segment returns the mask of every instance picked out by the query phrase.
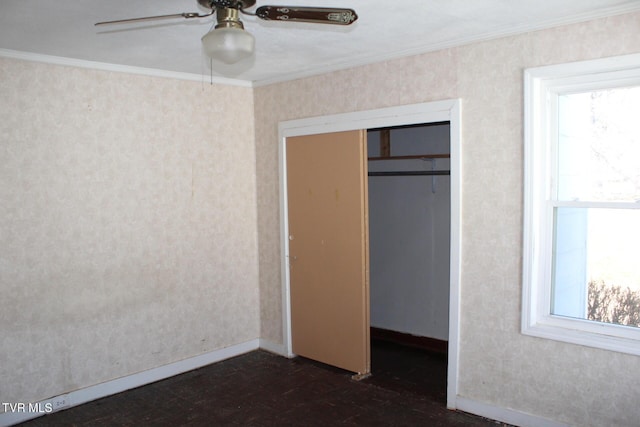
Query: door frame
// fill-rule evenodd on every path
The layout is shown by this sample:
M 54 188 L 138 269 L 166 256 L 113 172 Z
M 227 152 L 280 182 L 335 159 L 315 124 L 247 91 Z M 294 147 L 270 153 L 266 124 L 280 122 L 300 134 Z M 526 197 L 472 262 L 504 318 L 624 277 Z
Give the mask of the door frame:
M 461 263 L 461 189 L 462 180 L 461 159 L 461 99 L 446 100 L 340 114 L 314 117 L 280 122 L 278 127 L 280 214 L 282 318 L 285 356 L 293 358 L 291 330 L 291 312 L 289 262 L 289 245 L 286 152 L 286 139 L 290 137 L 362 129 L 366 130 L 375 128 L 434 123 L 446 121 L 450 122 L 451 204 L 450 249 L 449 329 L 447 387 L 447 407 L 455 410 L 458 391 L 459 342 L 460 332 L 460 285 Z

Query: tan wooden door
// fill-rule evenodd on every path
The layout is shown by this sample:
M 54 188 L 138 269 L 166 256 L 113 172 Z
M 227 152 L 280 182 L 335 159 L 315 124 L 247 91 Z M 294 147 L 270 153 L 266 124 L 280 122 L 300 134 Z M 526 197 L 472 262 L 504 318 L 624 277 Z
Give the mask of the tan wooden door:
M 368 221 L 366 135 L 364 130 L 287 138 L 286 146 L 289 232 L 292 349 L 295 354 L 364 375 L 370 373 Z

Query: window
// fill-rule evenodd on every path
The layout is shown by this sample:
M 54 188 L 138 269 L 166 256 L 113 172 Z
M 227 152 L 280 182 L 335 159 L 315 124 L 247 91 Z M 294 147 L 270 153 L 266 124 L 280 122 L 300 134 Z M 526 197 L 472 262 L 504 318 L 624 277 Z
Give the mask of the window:
M 640 355 L 640 54 L 621 57 L 531 69 L 525 71 L 525 190 L 522 333 Z

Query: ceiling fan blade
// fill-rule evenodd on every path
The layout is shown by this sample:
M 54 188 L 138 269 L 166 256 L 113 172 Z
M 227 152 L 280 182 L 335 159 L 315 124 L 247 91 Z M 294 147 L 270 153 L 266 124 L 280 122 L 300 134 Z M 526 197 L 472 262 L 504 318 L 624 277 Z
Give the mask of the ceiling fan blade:
M 146 21 L 166 19 L 185 18 L 187 19 L 192 18 L 200 18 L 210 16 L 215 12 L 215 8 L 211 13 L 207 14 L 189 13 L 184 13 L 164 15 L 135 18 L 126 19 L 110 21 L 99 22 L 95 24 L 95 26 L 104 25 L 124 23 L 142 22 Z
M 354 22 L 358 17 L 355 11 L 351 9 L 312 7 L 274 6 L 261 6 L 256 10 L 255 15 L 264 20 L 272 20 L 315 23 L 343 25 L 348 25 Z

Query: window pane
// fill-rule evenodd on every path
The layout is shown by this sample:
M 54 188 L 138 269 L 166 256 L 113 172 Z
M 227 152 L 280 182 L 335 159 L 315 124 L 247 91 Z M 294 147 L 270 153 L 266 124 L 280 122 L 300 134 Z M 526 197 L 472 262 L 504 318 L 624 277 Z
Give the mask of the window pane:
M 587 300 L 587 241 L 588 213 L 586 209 L 566 208 L 557 208 L 555 212 L 554 255 L 553 272 L 552 301 L 551 314 L 580 318 L 586 318 Z
M 633 202 L 640 201 L 640 120 L 638 114 L 640 110 L 640 87 L 631 87 L 564 95 L 559 97 L 558 130 L 558 199 L 565 201 L 616 201 Z
M 631 326 L 640 326 L 640 261 L 637 257 L 640 253 L 640 210 L 581 208 L 556 208 L 553 269 L 552 314 Z

